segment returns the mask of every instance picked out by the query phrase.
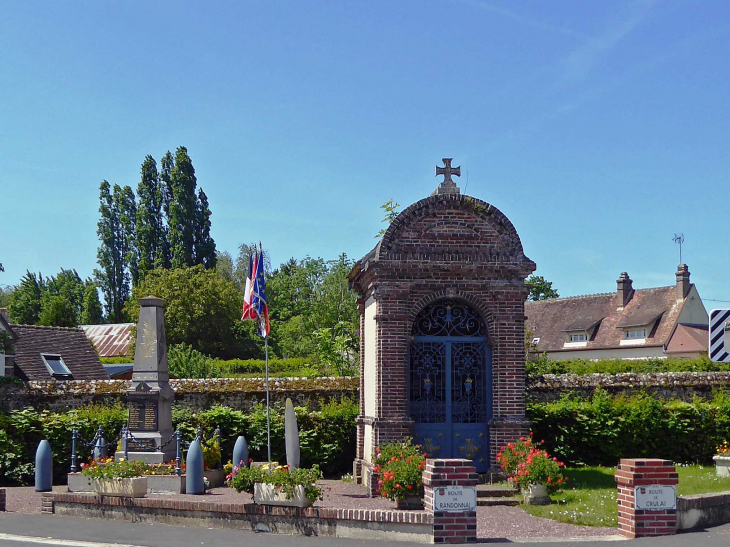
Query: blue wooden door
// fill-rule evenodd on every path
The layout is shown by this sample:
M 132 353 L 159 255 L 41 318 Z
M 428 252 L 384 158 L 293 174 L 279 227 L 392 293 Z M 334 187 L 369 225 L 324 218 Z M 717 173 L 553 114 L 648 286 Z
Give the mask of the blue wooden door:
M 474 461 L 478 471 L 486 471 L 489 465 L 489 440 L 488 421 L 491 415 L 491 354 L 486 341 L 486 330 L 482 321 L 471 308 L 452 300 L 442 300 L 422 311 L 414 324 L 413 337 L 410 349 L 410 391 L 409 402 L 410 414 L 415 422 L 413 430 L 414 437 L 432 457 L 468 458 Z

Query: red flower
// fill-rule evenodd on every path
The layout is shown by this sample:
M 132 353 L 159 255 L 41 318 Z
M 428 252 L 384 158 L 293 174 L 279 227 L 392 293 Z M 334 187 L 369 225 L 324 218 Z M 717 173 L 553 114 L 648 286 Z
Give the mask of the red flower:
M 412 485 L 408 485 L 407 488 L 407 489 L 412 490 L 413 488 L 413 486 Z
M 396 483 L 395 487 L 397 488 L 401 488 L 401 485 L 398 483 Z

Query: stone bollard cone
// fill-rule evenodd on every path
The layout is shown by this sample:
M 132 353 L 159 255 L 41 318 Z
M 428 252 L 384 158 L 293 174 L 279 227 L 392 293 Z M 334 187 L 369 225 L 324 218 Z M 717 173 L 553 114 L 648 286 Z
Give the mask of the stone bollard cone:
M 200 441 L 196 439 L 191 444 L 189 448 L 186 463 L 186 494 L 200 495 L 205 493 L 204 474 L 204 459 L 201 446 Z
M 35 465 L 35 491 L 42 492 L 52 491 L 53 467 L 53 459 L 51 447 L 48 441 L 44 439 L 39 443 L 36 454 Z
M 287 397 L 285 408 L 285 440 L 287 463 L 292 470 L 300 467 L 300 447 L 298 427 L 295 411 L 291 399 Z
M 249 452 L 246 440 L 244 436 L 238 436 L 234 446 L 233 453 L 231 461 L 234 467 L 239 467 L 243 466 L 248 467 L 250 466 L 249 459 Z

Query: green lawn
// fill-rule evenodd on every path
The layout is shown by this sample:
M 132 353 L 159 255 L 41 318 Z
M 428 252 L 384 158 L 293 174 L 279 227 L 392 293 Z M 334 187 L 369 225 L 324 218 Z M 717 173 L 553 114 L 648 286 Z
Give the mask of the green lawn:
M 615 468 L 601 467 L 584 467 L 582 468 L 568 468 L 565 473 L 571 486 L 562 492 L 551 496 L 553 503 L 547 506 L 520 506 L 529 514 L 568 523 L 592 526 L 617 526 L 616 488 L 614 478 Z M 679 475 L 678 495 L 687 495 L 723 491 L 730 491 L 730 478 L 718 479 L 713 466 L 683 466 L 677 468 Z

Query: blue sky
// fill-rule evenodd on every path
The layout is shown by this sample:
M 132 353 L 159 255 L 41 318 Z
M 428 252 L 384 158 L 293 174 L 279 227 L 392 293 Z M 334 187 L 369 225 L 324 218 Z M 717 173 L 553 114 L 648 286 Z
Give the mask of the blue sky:
M 444 156 L 462 167 L 461 191 L 492 203 L 509 217 L 521 236 L 526 253 L 563 296 L 612 291 L 620 271 L 629 271 L 636 288 L 673 284 L 678 255 L 674 232 L 685 233 L 684 258 L 703 298 L 729 301 L 730 231 L 730 69 L 730 1 L 505 2 L 476 0 L 331 2 L 101 2 L 30 3 L 1 0 L 0 5 L 0 261 L 6 266 L 0 284 L 15 284 L 27 269 L 54 275 L 62 266 L 90 276 L 96 264 L 99 182 L 137 185 L 142 158 L 186 145 L 211 204 L 214 237 L 219 249 L 234 253 L 239 243 L 262 240 L 276 265 L 290 257 L 347 255 L 357 259 L 373 247 L 382 216 L 380 205 L 391 198 L 405 206 L 429 194 L 439 184 L 432 171 Z M 730 303 L 706 301 L 707 308 L 730 307 Z

